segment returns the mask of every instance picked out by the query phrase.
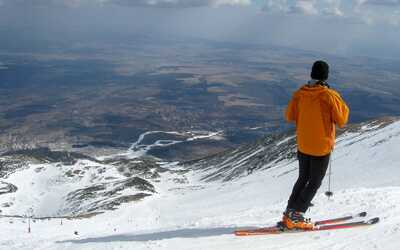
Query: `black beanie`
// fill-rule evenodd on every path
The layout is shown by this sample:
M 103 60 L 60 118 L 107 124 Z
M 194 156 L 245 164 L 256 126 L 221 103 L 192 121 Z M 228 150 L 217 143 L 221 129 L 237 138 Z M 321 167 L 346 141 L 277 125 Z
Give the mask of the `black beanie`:
M 324 81 L 328 79 L 329 73 L 329 66 L 326 62 L 322 61 L 317 61 L 313 64 L 312 68 L 311 77 L 312 79 Z

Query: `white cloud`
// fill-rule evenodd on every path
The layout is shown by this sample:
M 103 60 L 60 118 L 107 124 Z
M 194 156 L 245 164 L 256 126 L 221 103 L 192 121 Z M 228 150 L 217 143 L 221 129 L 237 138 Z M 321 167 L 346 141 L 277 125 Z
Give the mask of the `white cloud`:
M 314 15 L 319 14 L 319 10 L 317 9 L 315 5 L 315 1 L 301 0 L 299 1 L 297 1 L 295 5 L 296 10 L 300 11 L 302 13 L 309 15 Z
M 381 23 L 386 23 L 394 25 L 400 24 L 400 0 L 266 0 L 263 10 L 269 13 L 279 13 L 288 15 L 292 14 L 301 15 L 308 15 L 326 17 L 339 17 L 354 20 L 362 21 L 368 24 Z
M 82 6 L 114 4 L 118 5 L 129 6 L 156 7 L 165 7 L 186 8 L 190 7 L 211 6 L 216 7 L 226 5 L 239 5 L 247 5 L 251 4 L 251 0 L 0 0 L 0 7 L 3 3 L 6 4 L 19 4 L 42 5 L 62 5 L 68 7 L 78 7 Z
M 209 6 L 213 6 L 218 7 L 216 6 L 231 5 L 247 5 L 251 4 L 251 0 L 133 0 L 135 1 L 129 0 L 102 0 L 110 3 L 126 5 L 131 6 L 138 6 L 161 7 L 188 7 Z
M 344 14 L 340 8 L 340 0 L 267 0 L 265 5 L 263 9 L 268 12 L 291 14 L 319 15 L 333 15 L 340 16 Z
M 287 15 L 302 15 L 326 18 L 338 18 L 370 24 L 383 23 L 393 25 L 400 25 L 400 0 L 0 0 L 0 7 L 7 5 L 50 5 L 73 7 L 90 6 L 102 6 L 117 5 L 129 7 L 170 8 L 189 8 L 207 6 L 215 7 L 224 6 L 243 6 L 255 3 L 263 5 L 262 10 L 268 13 L 275 13 Z
M 362 1 L 366 4 L 377 5 L 394 6 L 400 6 L 400 0 L 364 0 Z
M 226 5 L 249 5 L 251 4 L 251 0 L 215 0 L 213 1 L 212 1 L 215 6 Z

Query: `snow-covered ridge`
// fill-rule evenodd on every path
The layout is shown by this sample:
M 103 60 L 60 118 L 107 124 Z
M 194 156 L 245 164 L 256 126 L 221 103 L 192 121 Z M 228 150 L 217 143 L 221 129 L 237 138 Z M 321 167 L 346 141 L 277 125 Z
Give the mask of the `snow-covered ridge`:
M 400 121 L 396 119 L 385 119 L 357 125 L 350 126 L 339 134 L 337 145 L 332 157 L 332 186 L 334 195 L 330 200 L 325 196 L 326 182 L 321 188 L 313 202 L 315 206 L 311 208 L 307 215 L 317 219 L 346 215 L 356 212 L 367 211 L 370 216 L 380 216 L 381 222 L 373 227 L 348 230 L 262 237 L 238 238 L 232 234 L 233 229 L 251 226 L 263 226 L 273 224 L 280 218 L 297 175 L 296 151 L 293 134 L 269 136 L 250 145 L 205 159 L 178 165 L 162 165 L 160 171 L 144 167 L 145 172 L 133 173 L 143 168 L 137 166 L 143 159 L 111 158 L 108 162 L 83 159 L 70 163 L 74 166 L 84 163 L 81 169 L 86 171 L 80 180 L 87 184 L 93 179 L 93 184 L 118 182 L 140 175 L 153 186 L 156 192 L 139 202 L 121 203 L 117 208 L 87 219 L 66 221 L 61 226 L 59 220 L 39 221 L 32 225 L 32 234 L 27 234 L 27 220 L 6 218 L 0 219 L 0 249 L 100 249 L 152 249 L 157 250 L 174 249 L 219 249 L 223 250 L 262 249 L 386 249 L 399 249 L 400 225 L 400 150 Z M 44 183 L 48 180 L 55 181 L 51 171 L 72 170 L 65 164 L 60 164 L 60 168 L 50 167 L 53 163 L 37 163 L 48 168 L 42 169 L 27 166 L 9 167 L 13 173 L 2 177 L 1 181 L 14 184 L 19 188 L 16 192 L 0 195 L 0 200 L 32 187 L 29 182 Z M 57 197 L 48 196 L 46 203 L 38 194 L 46 190 L 37 188 L 33 189 L 14 207 L 2 208 L 3 214 L 19 207 L 29 208 L 28 204 L 57 204 Z M 55 183 L 64 189 L 69 185 L 76 191 L 80 182 L 66 184 Z M 139 190 L 122 189 L 120 195 L 133 194 Z M 118 187 L 112 184 L 99 192 L 108 192 Z M 91 174 L 105 166 L 109 168 L 103 173 Z M 0 183 L 0 191 L 6 186 Z M 122 179 L 108 179 L 107 176 Z M 44 175 L 36 175 L 36 170 Z M 26 183 L 26 187 L 21 187 L 21 183 Z M 118 172 L 120 166 L 125 169 Z M 36 211 L 46 211 L 42 208 Z
M 211 181 L 217 180 L 228 181 L 252 174 L 255 170 L 263 170 L 289 164 L 295 161 L 297 149 L 296 144 L 296 139 L 293 133 L 284 133 L 282 134 L 269 135 L 255 143 L 243 146 L 237 149 L 228 151 L 217 155 L 196 161 L 189 162 L 182 164 L 187 167 L 202 172 L 202 180 Z M 349 150 L 357 151 L 362 149 L 352 149 L 347 147 L 353 144 L 362 145 L 363 141 L 369 139 L 374 140 L 380 138 L 372 143 L 377 145 L 386 141 L 394 137 L 399 137 L 398 132 L 388 132 L 388 129 L 396 130 L 400 123 L 397 118 L 391 118 L 389 117 L 358 124 L 351 125 L 344 129 L 339 131 L 338 134 L 336 149 L 333 154 L 335 155 L 336 151 Z M 378 136 L 388 134 L 386 139 Z
M 0 161 L 0 208 L 3 214 L 22 216 L 32 209 L 34 215 L 42 217 L 57 216 L 83 216 L 94 215 L 109 210 L 117 209 L 121 204 L 139 201 L 158 192 L 154 185 L 159 182 L 162 174 L 167 172 L 176 174 L 175 179 L 179 180 L 181 176 L 178 172 L 164 168 L 163 165 L 170 164 L 146 155 L 148 151 L 154 148 L 168 147 L 176 144 L 205 139 L 218 140 L 222 137 L 221 132 L 208 132 L 204 131 L 180 132 L 150 131 L 141 135 L 126 152 L 95 158 L 76 152 L 54 151 L 47 148 L 42 148 L 18 150 L 1 154 Z M 49 200 L 52 205 L 48 207 Z
M 36 217 L 73 216 L 86 216 L 95 215 L 104 211 L 117 209 L 121 204 L 138 201 L 157 192 L 153 183 L 159 181 L 161 173 L 174 172 L 164 168 L 154 159 L 150 157 L 143 157 L 135 159 L 124 158 L 117 156 L 103 160 L 99 160 L 77 153 L 54 151 L 44 148 L 21 150 L 7 153 L 0 157 L 0 163 L 2 167 L 0 171 L 0 205 L 3 215 L 11 215 L 22 216 L 27 214 L 28 209 Z

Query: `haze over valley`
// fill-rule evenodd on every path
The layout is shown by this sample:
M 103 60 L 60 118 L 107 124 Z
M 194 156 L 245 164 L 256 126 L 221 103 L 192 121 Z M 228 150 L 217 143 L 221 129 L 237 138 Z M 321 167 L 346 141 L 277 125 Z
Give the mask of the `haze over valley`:
M 350 122 L 361 122 L 372 118 L 400 114 L 400 94 L 397 85 L 400 79 L 400 68 L 393 60 L 364 57 L 343 57 L 297 49 L 249 44 L 214 42 L 206 40 L 173 40 L 157 41 L 148 37 L 119 43 L 95 43 L 64 45 L 54 45 L 51 49 L 43 48 L 24 53 L 0 51 L 1 68 L 0 73 L 0 112 L 1 146 L 2 150 L 31 147 L 48 147 L 70 149 L 84 149 L 88 147 L 128 149 L 143 133 L 150 131 L 203 132 L 220 132 L 219 140 L 194 140 L 184 154 L 179 154 L 178 149 L 167 154 L 169 159 L 190 159 L 212 154 L 250 142 L 265 135 L 289 129 L 283 120 L 283 112 L 293 91 L 309 80 L 310 65 L 317 58 L 324 58 L 330 62 L 332 70 L 329 82 L 333 88 L 338 89 L 351 108 Z M 175 139 L 171 135 L 166 138 Z

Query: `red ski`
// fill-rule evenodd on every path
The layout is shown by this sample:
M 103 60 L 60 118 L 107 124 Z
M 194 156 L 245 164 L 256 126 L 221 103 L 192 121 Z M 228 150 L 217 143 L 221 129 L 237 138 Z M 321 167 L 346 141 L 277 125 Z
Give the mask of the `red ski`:
M 233 233 L 238 236 L 264 235 L 269 234 L 293 233 L 300 232 L 307 232 L 318 231 L 331 230 L 351 228 L 367 226 L 375 224 L 379 222 L 379 218 L 378 217 L 367 220 L 345 223 L 341 223 L 341 222 L 353 219 L 359 217 L 365 217 L 367 212 L 365 212 L 354 215 L 325 220 L 315 222 L 315 228 L 308 230 L 289 230 L 282 228 L 278 226 L 274 226 L 262 228 L 246 230 L 237 230 Z

